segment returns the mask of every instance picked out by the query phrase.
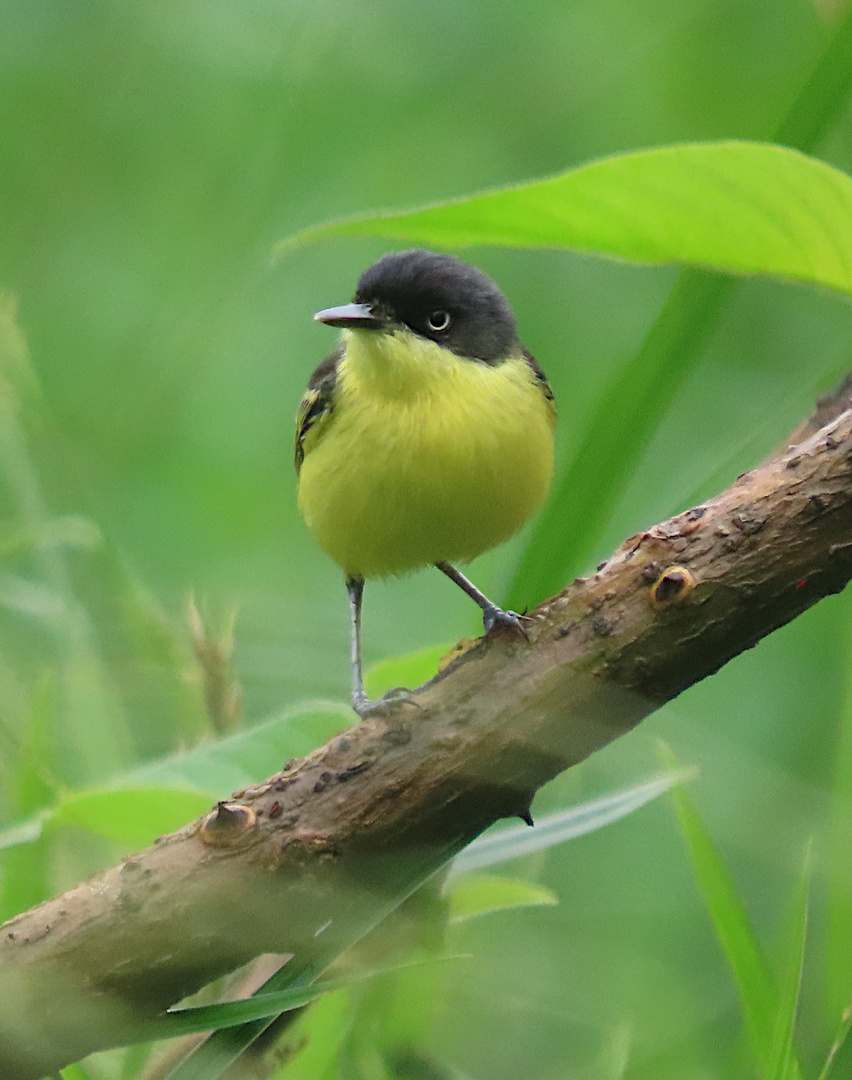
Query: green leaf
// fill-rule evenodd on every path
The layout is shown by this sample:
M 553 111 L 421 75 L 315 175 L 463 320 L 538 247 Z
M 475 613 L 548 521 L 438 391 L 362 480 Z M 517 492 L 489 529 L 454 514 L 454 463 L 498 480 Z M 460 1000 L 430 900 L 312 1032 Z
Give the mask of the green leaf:
M 780 1011 L 779 996 L 773 983 L 762 948 L 732 878 L 707 831 L 695 806 L 681 784 L 672 788 L 672 797 L 678 821 L 686 844 L 699 892 L 713 922 L 716 933 L 735 982 L 750 1043 L 761 1074 L 765 1076 L 771 1067 L 776 1039 L 776 1020 Z M 660 744 L 660 758 L 665 766 L 673 770 L 678 764 L 669 747 Z
M 124 775 L 128 783 L 150 782 L 186 784 L 203 790 L 217 792 L 218 796 L 264 779 L 281 766 L 289 758 L 303 756 L 322 744 L 335 733 L 352 724 L 355 718 L 349 708 L 340 703 L 321 702 L 302 705 L 283 711 L 262 723 L 215 742 L 201 744 L 193 749 L 141 767 Z
M 445 893 L 450 899 L 450 917 L 452 921 L 459 922 L 500 910 L 522 907 L 557 905 L 558 897 L 552 890 L 532 882 L 493 875 L 477 874 L 447 882 Z
M 310 229 L 279 246 L 280 250 L 329 235 L 382 235 L 403 240 L 457 248 L 471 243 L 531 247 L 560 247 L 648 264 L 679 264 L 696 269 L 681 277 L 642 346 L 609 386 L 574 456 L 561 471 L 548 504 L 534 524 L 504 604 L 520 610 L 552 594 L 586 566 L 642 451 L 703 351 L 731 285 L 705 271 L 771 276 L 852 293 L 852 181 L 845 173 L 797 151 L 768 143 L 725 142 L 680 145 L 624 154 L 592 162 L 558 176 L 403 213 L 374 214 Z
M 147 846 L 159 835 L 173 831 L 208 810 L 216 795 L 184 787 L 149 786 L 142 788 L 129 787 L 112 790 L 93 790 L 67 795 L 56 807 L 45 822 L 53 829 L 69 826 L 75 827 L 117 842 L 128 849 Z
M 533 829 L 525 825 L 497 829 L 475 840 L 454 859 L 448 875 L 448 881 L 464 874 L 537 852 L 602 828 L 628 815 L 661 795 L 680 782 L 695 775 L 694 769 L 679 769 L 614 793 L 591 800 L 572 808 L 545 816 L 538 820 Z
M 286 711 L 257 726 L 212 743 L 207 743 L 113 777 L 108 789 L 101 787 L 64 794 L 54 805 L 30 819 L 0 832 L 0 849 L 37 841 L 47 826 L 72 825 L 115 839 L 131 847 L 145 846 L 159 834 L 173 830 L 204 811 L 209 804 L 235 790 L 265 779 L 288 759 L 308 753 L 351 722 L 352 714 L 345 706 L 332 703 L 302 706 Z
M 845 173 L 797 151 L 768 143 L 734 142 L 684 144 L 616 155 L 592 162 L 557 176 L 401 213 L 382 213 L 309 228 L 278 245 L 279 253 L 328 236 L 377 236 L 454 248 L 471 245 L 564 248 L 647 264 L 681 264 L 741 275 L 759 274 L 817 285 L 852 295 L 852 181 Z
M 369 696 L 378 698 L 389 689 L 399 687 L 412 689 L 421 685 L 430 679 L 437 673 L 441 660 L 452 651 L 455 643 L 450 642 L 431 646 L 401 656 L 387 658 L 371 666 L 365 674 L 365 688 Z

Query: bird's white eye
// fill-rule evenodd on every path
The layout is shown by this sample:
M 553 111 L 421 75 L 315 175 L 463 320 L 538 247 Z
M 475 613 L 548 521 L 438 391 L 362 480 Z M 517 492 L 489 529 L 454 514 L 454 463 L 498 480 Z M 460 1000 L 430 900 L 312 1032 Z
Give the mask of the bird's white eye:
M 435 332 L 439 332 L 447 330 L 451 322 L 451 316 L 446 310 L 435 310 L 427 317 L 427 325 L 429 329 Z

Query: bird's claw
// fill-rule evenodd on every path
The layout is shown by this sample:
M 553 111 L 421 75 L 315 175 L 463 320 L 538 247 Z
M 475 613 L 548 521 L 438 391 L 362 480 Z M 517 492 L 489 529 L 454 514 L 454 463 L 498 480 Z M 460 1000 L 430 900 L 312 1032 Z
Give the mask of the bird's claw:
M 381 698 L 374 700 L 370 699 L 362 690 L 360 694 L 354 694 L 352 700 L 352 707 L 361 719 L 382 714 L 389 711 L 399 704 L 408 704 L 419 708 L 418 704 L 414 699 L 413 691 L 404 687 L 397 687 L 388 690 Z
M 510 629 L 522 635 L 528 641 L 529 636 L 521 621 L 523 619 L 527 619 L 527 616 L 509 610 L 505 610 L 493 605 L 483 611 L 483 626 L 487 635 L 496 627 Z

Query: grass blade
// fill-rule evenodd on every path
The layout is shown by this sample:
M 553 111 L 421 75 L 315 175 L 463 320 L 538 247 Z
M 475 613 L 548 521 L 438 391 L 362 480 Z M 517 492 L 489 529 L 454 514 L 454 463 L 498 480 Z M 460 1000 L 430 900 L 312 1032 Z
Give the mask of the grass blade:
M 750 1043 L 761 1074 L 766 1076 L 771 1063 L 775 1038 L 776 1020 L 779 1010 L 778 996 L 763 951 L 732 878 L 707 831 L 695 805 L 681 785 L 672 788 L 672 799 L 677 817 L 687 848 L 699 892 L 710 916 L 718 939 L 734 979 Z M 669 748 L 661 745 L 660 758 L 668 769 L 677 768 L 677 762 Z
M 840 1055 L 847 1043 L 848 1037 L 852 1028 L 852 1003 L 850 1003 L 843 1012 L 836 1036 L 830 1049 L 823 1067 L 820 1072 L 817 1080 L 829 1080 L 834 1074 L 834 1068 L 838 1061 Z
M 677 769 L 645 782 L 541 818 L 532 830 L 526 825 L 505 828 L 478 838 L 454 859 L 447 877 L 448 882 L 462 875 L 545 849 L 597 830 L 628 815 L 695 774 L 694 770 Z
M 843 1011 L 852 994 L 850 967 L 852 963 L 852 862 L 849 858 L 849 838 L 852 827 L 852 623 L 851 610 L 847 604 L 840 616 L 842 621 L 839 627 L 844 647 L 841 691 L 843 698 L 839 712 L 832 757 L 833 766 L 829 844 L 826 861 L 828 869 L 827 884 L 828 933 L 824 951 L 825 1016 L 831 1020 Z
M 693 271 L 682 274 L 638 352 L 624 365 L 599 404 L 587 432 L 567 468 L 560 475 L 545 509 L 536 519 L 511 584 L 506 605 L 521 610 L 560 590 L 575 574 L 583 570 L 647 444 L 702 351 L 732 284 L 719 276 Z
M 225 1029 L 256 1020 L 274 1017 L 282 1013 L 298 1009 L 324 995 L 377 978 L 433 964 L 466 958 L 461 956 L 445 956 L 366 971 L 342 979 L 313 982 L 310 986 L 295 985 L 283 990 L 258 992 L 250 997 L 236 1001 L 172 1010 L 162 1019 L 155 1022 L 146 1033 L 146 1038 L 169 1038 L 214 1029 Z
M 775 1029 L 766 1080 L 797 1080 L 801 1075 L 794 1047 L 795 1024 L 798 1010 L 804 967 L 809 914 L 811 854 L 809 846 L 799 876 L 794 888 L 790 905 L 784 952 L 785 960 L 782 972 Z
M 317 973 L 309 969 L 287 974 L 288 965 L 276 972 L 261 989 L 249 998 L 238 1001 L 178 1010 L 153 1023 L 143 1036 L 147 1039 L 160 1039 L 215 1029 L 215 1034 L 202 1044 L 169 1073 L 166 1080 L 215 1080 L 228 1065 L 281 1013 L 298 1009 L 325 995 L 379 977 L 429 965 L 468 958 L 463 956 L 444 956 L 368 971 L 339 980 L 315 981 Z M 289 977 L 289 985 L 281 987 Z

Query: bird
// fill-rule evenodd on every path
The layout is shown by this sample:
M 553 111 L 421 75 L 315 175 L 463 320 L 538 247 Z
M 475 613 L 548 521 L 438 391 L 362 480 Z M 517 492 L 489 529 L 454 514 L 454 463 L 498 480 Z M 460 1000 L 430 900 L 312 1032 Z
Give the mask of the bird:
M 351 303 L 318 311 L 313 319 L 341 331 L 339 344 L 314 370 L 297 412 L 295 447 L 299 512 L 322 549 L 343 569 L 349 599 L 352 708 L 362 718 L 384 707 L 395 691 L 376 702 L 369 698 L 362 683 L 361 616 L 365 579 L 403 575 L 433 565 L 463 589 L 481 608 L 485 633 L 500 625 L 526 636 L 521 617 L 494 604 L 456 567 L 512 537 L 544 500 L 552 483 L 556 410 L 553 393 L 542 368 L 519 340 L 514 315 L 500 288 L 481 270 L 449 254 L 414 249 L 387 253 L 362 272 Z

